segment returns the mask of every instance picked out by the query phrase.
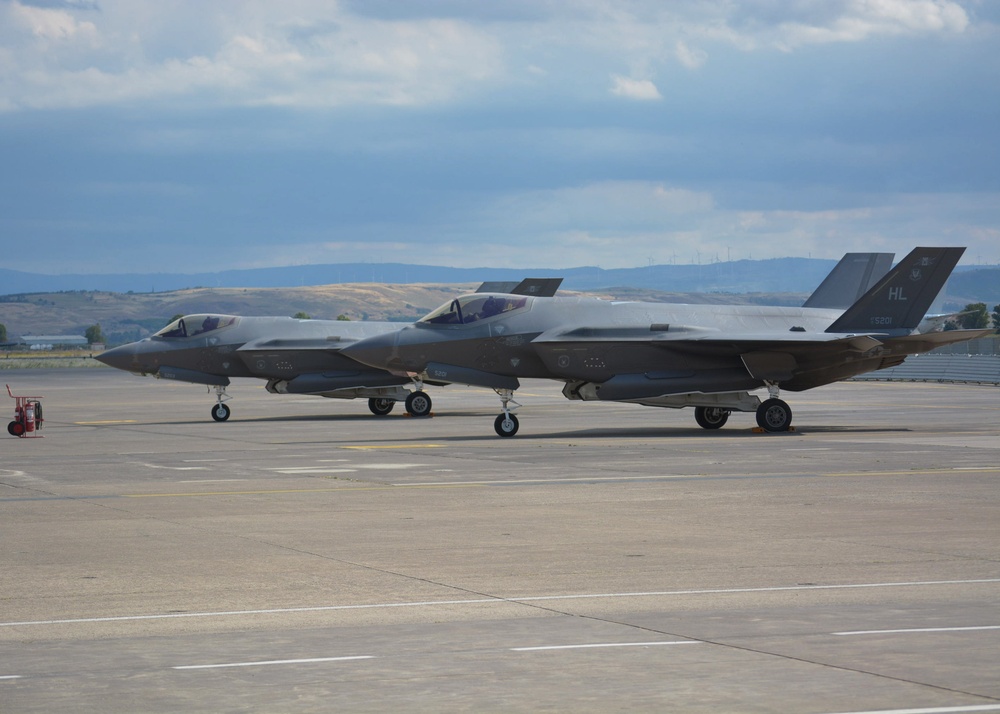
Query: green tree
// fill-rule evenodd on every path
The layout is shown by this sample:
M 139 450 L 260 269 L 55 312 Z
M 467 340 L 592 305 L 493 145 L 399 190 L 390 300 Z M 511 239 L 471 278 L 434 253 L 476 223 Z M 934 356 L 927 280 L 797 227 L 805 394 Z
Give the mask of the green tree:
M 959 322 L 962 327 L 966 329 L 983 329 L 989 327 L 989 317 L 986 304 L 981 303 L 967 304 L 959 318 Z
M 105 338 L 102 332 L 100 324 L 98 323 L 87 328 L 85 332 L 85 336 L 89 344 L 101 343 L 105 343 Z
M 7 329 L 4 324 L 0 323 L 0 342 L 7 342 Z
M 994 326 L 996 329 L 998 334 L 1000 334 L 1000 304 L 994 306 L 993 311 L 992 318 Z
M 312 318 L 305 312 L 299 310 L 293 317 L 293 319 L 307 320 Z
M 339 314 L 336 319 L 339 321 L 350 321 L 350 318 L 345 314 Z

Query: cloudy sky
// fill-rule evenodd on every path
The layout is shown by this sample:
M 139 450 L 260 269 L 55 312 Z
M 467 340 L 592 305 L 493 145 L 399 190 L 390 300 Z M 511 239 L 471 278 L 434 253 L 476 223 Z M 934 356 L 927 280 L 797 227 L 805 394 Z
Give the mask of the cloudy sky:
M 968 245 L 964 264 L 1000 264 L 1000 3 L 988 0 L 281 0 L 0 0 L 0 265 L 42 273 L 172 272 L 336 262 L 406 262 L 467 267 L 622 267 L 792 255 L 835 258 L 850 250 L 908 251 L 913 245 Z

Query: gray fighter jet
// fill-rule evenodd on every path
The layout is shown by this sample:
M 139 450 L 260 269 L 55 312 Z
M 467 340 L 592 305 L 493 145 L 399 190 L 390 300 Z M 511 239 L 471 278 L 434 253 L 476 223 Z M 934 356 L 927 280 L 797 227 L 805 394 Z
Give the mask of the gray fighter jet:
M 179 318 L 148 338 L 103 352 L 95 358 L 110 366 L 136 374 L 206 385 L 215 390 L 217 401 L 210 412 L 215 421 L 226 421 L 231 414 L 226 391 L 232 377 L 249 377 L 265 379 L 268 392 L 282 394 L 305 394 L 344 399 L 367 398 L 369 409 L 377 416 L 389 415 L 397 401 L 404 401 L 407 412 L 414 416 L 426 416 L 431 412 L 432 400 L 423 389 L 424 382 L 390 374 L 384 370 L 361 364 L 342 355 L 341 348 L 360 339 L 397 330 L 400 323 L 315 320 L 302 320 L 286 317 L 239 316 L 216 314 L 194 314 Z M 509 294 L 552 296 L 558 287 L 559 280 L 529 278 L 519 283 L 485 284 L 478 289 Z M 448 382 L 427 379 L 427 384 L 444 385 Z
M 723 426 L 733 411 L 754 411 L 759 427 L 772 433 L 790 430 L 793 411 L 779 396 L 779 389 L 802 391 L 901 363 L 907 355 L 923 353 L 943 344 L 968 340 L 986 333 L 980 330 L 918 333 L 916 329 L 963 253 L 965 248 L 916 248 L 847 309 L 611 302 L 593 298 L 540 297 L 477 293 L 458 297 L 406 328 L 360 340 L 344 348 L 342 355 L 395 375 L 489 387 L 500 395 L 502 412 L 494 422 L 499 436 L 512 437 L 519 428 L 512 398 L 521 378 L 544 378 L 564 382 L 563 393 L 569 400 L 606 400 L 669 408 L 694 407 L 697 424 L 709 430 Z M 764 388 L 769 396 L 764 401 L 749 392 Z
M 422 416 L 430 412 L 430 398 L 407 389 L 412 380 L 392 375 L 383 370 L 362 365 L 341 355 L 342 347 L 360 339 L 399 329 L 399 323 L 316 320 L 302 320 L 286 317 L 254 317 L 212 314 L 197 314 L 181 317 L 146 339 L 105 351 L 95 357 L 101 362 L 135 374 L 207 385 L 215 389 L 217 401 L 210 412 L 215 421 L 226 421 L 231 413 L 226 392 L 231 377 L 253 377 L 267 380 L 266 388 L 270 393 L 293 394 L 312 394 L 343 399 L 368 398 L 370 411 L 379 416 L 392 411 L 396 401 L 407 400 L 407 410 Z

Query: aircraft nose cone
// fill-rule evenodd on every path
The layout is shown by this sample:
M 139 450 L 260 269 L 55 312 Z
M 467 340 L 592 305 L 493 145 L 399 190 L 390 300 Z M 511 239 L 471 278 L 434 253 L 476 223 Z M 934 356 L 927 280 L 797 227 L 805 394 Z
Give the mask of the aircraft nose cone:
M 99 361 L 109 366 L 126 371 L 138 371 L 138 366 L 136 359 L 136 351 L 129 345 L 119 346 L 105 351 L 94 357 Z
M 365 338 L 342 348 L 341 354 L 366 365 L 380 369 L 390 369 L 398 359 L 396 352 L 398 332 L 393 332 Z

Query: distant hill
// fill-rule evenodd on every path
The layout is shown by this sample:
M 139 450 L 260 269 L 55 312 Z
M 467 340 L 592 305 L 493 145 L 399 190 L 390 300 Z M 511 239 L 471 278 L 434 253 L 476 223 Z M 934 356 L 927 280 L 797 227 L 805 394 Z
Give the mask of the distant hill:
M 610 287 L 631 287 L 680 292 L 810 292 L 826 275 L 837 261 L 802 258 L 783 258 L 770 260 L 748 260 L 700 265 L 657 265 L 637 268 L 605 270 L 597 267 L 581 267 L 566 269 L 527 268 L 523 269 L 479 268 L 456 268 L 389 263 L 311 265 L 189 274 L 150 273 L 141 274 L 46 275 L 0 269 L 0 295 L 78 290 L 146 293 L 198 288 L 241 288 L 296 287 L 350 283 L 421 284 L 479 283 L 485 281 L 509 281 L 532 277 L 563 277 L 565 290 L 598 290 Z
M 964 303 L 973 302 L 986 302 L 990 308 L 1000 302 L 1000 268 L 976 268 L 953 274 L 947 285 L 949 295 L 958 298 L 964 298 Z
M 391 263 L 366 263 L 311 265 L 187 274 L 150 273 L 146 274 L 103 274 L 47 275 L 0 269 L 0 295 L 78 291 L 153 293 L 198 288 L 287 288 L 336 284 L 478 284 L 485 281 L 517 281 L 527 277 L 563 277 L 563 289 L 588 291 L 625 287 L 684 293 L 738 293 L 811 292 L 831 270 L 836 261 L 805 258 L 781 258 L 765 260 L 745 260 L 697 265 L 662 265 L 608 270 L 595 267 L 579 267 L 567 269 L 526 268 L 522 269 L 490 268 L 457 268 Z M 1000 267 L 982 269 L 962 266 L 956 270 L 956 279 L 969 273 L 982 274 L 970 278 L 970 292 L 1000 291 Z M 995 299 L 984 294 L 981 299 Z

